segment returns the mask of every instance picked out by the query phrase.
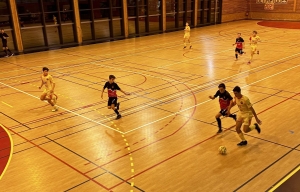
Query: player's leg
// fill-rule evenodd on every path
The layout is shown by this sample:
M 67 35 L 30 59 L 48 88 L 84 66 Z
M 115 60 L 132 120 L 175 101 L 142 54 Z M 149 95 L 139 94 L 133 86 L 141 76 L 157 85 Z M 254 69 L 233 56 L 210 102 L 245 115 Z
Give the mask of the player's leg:
M 42 95 L 40 97 L 41 102 L 42 101 L 46 100 L 47 93 L 44 91 Z
M 117 98 L 114 98 L 112 101 L 111 108 L 117 115 L 116 119 L 120 119 L 122 117 L 117 108 L 118 108 L 117 105 L 118 107 Z
M 187 48 L 186 47 L 186 36 L 185 34 L 183 39 L 184 47 L 183 49 Z
M 215 117 L 217 121 L 218 127 L 219 129 L 217 133 L 221 133 L 222 131 L 222 126 L 220 117 L 222 116 L 222 109 Z
M 5 48 L 3 44 L 3 51 L 4 51 L 6 56 L 4 57 L 8 57 L 8 52 L 7 54 L 6 46 Z
M 191 50 L 192 46 L 192 45 L 190 41 L 190 36 L 188 36 L 188 40 L 190 48 Z
M 53 107 L 52 111 L 54 112 L 58 110 L 57 106 L 55 105 L 56 103 L 56 99 L 52 98 L 54 97 L 52 92 L 52 95 L 50 92 L 46 97 L 48 103 Z
M 13 56 L 13 54 L 10 49 L 6 46 L 6 50 L 9 52 L 9 56 Z
M 247 141 L 245 140 L 244 135 L 241 130 L 242 125 L 244 121 L 243 117 L 240 115 L 239 115 L 236 121 L 236 130 L 238 134 L 238 135 L 242 141 L 236 145 L 240 146 L 247 145 Z
M 256 123 L 252 125 L 251 126 L 252 116 L 249 116 L 249 117 L 245 119 L 245 121 L 243 129 L 245 133 L 247 133 L 255 129 L 256 129 L 259 134 L 261 132 L 261 130 L 257 123 Z
M 251 54 L 250 61 L 248 63 L 249 65 L 252 61 L 254 53 L 255 55 L 256 47 L 255 46 L 251 46 Z
M 236 47 L 235 52 L 235 57 L 237 61 L 238 59 L 238 49 Z

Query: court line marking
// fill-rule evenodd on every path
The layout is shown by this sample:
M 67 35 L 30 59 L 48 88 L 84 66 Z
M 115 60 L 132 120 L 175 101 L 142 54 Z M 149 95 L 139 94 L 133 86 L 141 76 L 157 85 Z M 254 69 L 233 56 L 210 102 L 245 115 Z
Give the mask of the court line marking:
M 14 107 L 12 106 L 7 103 L 3 101 L 1 101 L 3 104 L 8 106 L 12 108 Z
M 122 134 L 124 134 L 123 132 L 112 128 L 106 125 L 96 121 L 84 116 L 74 112 L 63 107 L 57 105 L 57 107 L 62 109 L 68 112 L 83 118 L 88 120 L 92 122 L 105 127 L 111 130 L 118 132 Z M 39 100 L 41 99 L 33 95 L 21 90 L 6 84 L 2 82 L 0 82 L 0 84 L 1 84 L 15 90 L 27 95 L 37 99 Z
M 10 163 L 12 158 L 14 145 L 12 137 L 10 133 L 6 128 L 4 125 L 0 124 L 0 126 L 4 131 L 5 129 L 5 131 L 9 137 L 10 141 L 10 146 L 11 144 L 10 149 L 10 153 L 9 158 L 3 171 L 0 176 L 0 181 L 3 177 L 3 176 L 5 173 Z
M 196 106 L 198 106 L 208 102 L 212 100 L 207 100 L 205 101 L 204 101 L 200 103 L 187 108 L 171 114 L 164 117 L 151 122 L 138 127 L 133 129 L 129 131 L 126 131 L 125 134 L 126 134 L 139 129 L 141 128 L 157 122 L 167 118 L 169 117 L 177 114 L 188 110 Z M 247 85 L 240 87 L 243 88 L 244 88 L 256 83 L 257 83 L 270 78 L 278 75 L 291 70 L 300 66 L 300 64 L 299 64 L 295 66 L 279 72 L 272 75 L 266 77 L 257 81 L 251 83 Z
M 296 168 L 282 179 L 274 186 L 269 190 L 268 191 L 268 192 L 272 192 L 274 191 L 279 187 L 291 177 L 297 172 L 300 170 L 300 166 L 299 164 L 297 168 Z
M 182 82 L 182 81 L 164 78 L 162 78 L 158 76 L 151 75 L 143 73 L 131 71 L 129 70 L 125 70 L 121 68 L 119 68 L 107 66 L 100 64 L 94 64 L 94 61 L 93 64 L 96 65 L 97 65 L 119 70 L 133 73 L 137 74 L 141 74 L 146 76 L 165 80 L 171 82 L 169 83 L 175 82 L 184 84 L 189 85 L 196 86 L 188 90 L 168 96 L 163 99 L 159 99 L 149 104 L 145 104 L 143 106 L 140 106 L 127 111 L 123 112 L 123 114 L 126 114 L 130 112 L 134 111 L 138 109 L 144 108 L 145 105 L 147 106 L 151 106 L 154 104 L 160 103 L 168 99 L 174 98 L 180 95 L 187 93 L 191 91 L 194 91 L 200 88 L 203 88 L 208 86 L 213 85 L 219 82 L 219 83 L 232 78 L 248 72 L 253 71 L 283 60 L 288 59 L 295 56 L 300 55 L 300 53 L 296 53 L 287 57 L 282 58 L 265 64 L 248 70 L 242 72 L 225 78 L 218 80 L 214 80 L 210 82 L 206 83 L 202 85 L 198 85 L 189 83 Z M 136 94 L 134 95 L 141 96 L 137 94 Z
M 80 170 L 69 164 L 57 156 L 48 151 L 40 146 L 34 143 L 30 140 L 26 138 L 20 134 L 11 129 L 8 128 L 10 131 L 19 137 L 23 139 L 32 145 L 38 148 L 54 158 L 55 159 L 59 161 L 70 168 L 83 176 L 87 178 L 108 191 L 110 191 L 109 189 L 97 181 L 80 171 Z

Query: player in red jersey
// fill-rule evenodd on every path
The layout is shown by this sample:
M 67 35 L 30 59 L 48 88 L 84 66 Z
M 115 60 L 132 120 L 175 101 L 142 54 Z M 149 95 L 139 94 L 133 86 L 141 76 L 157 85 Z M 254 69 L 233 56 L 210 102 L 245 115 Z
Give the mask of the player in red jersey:
M 102 100 L 103 98 L 103 93 L 106 88 L 108 89 L 108 98 L 109 96 L 108 103 L 108 109 L 112 109 L 117 115 L 117 118 L 115 119 L 119 119 L 121 118 L 121 114 L 118 112 L 120 103 L 117 102 L 117 95 L 116 91 L 119 90 L 126 95 L 130 95 L 130 93 L 127 93 L 122 90 L 121 89 L 114 81 L 115 80 L 115 76 L 114 75 L 110 75 L 109 77 L 109 81 L 105 83 L 101 96 Z
M 233 46 L 236 45 L 235 54 L 236 60 L 238 60 L 238 55 L 246 54 L 246 52 L 243 52 L 243 50 L 245 47 L 244 43 L 244 39 L 241 37 L 241 33 L 238 33 L 237 36 L 236 41 L 233 45 Z
M 218 131 L 217 133 L 221 133 L 222 131 L 221 121 L 220 117 L 223 116 L 227 116 L 227 110 L 228 108 L 231 104 L 233 100 L 233 99 L 229 92 L 227 90 L 226 92 L 226 87 L 224 83 L 221 83 L 218 87 L 219 89 L 214 96 L 209 96 L 210 99 L 214 99 L 218 97 L 219 97 L 219 101 L 221 110 L 220 111 L 215 117 L 217 121 L 219 130 Z M 231 114 L 228 116 L 232 118 L 235 120 L 236 120 L 236 116 L 235 114 Z

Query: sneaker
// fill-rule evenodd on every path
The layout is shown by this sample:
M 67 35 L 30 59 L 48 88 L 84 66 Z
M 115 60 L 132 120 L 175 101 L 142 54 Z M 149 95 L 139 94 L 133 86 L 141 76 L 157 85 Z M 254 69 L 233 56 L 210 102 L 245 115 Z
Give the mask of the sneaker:
M 116 120 L 120 119 L 122 117 L 119 113 L 119 115 L 117 115 Z
M 58 109 L 59 108 L 55 107 L 52 109 L 52 112 L 56 112 Z
M 241 146 L 247 145 L 247 141 L 245 140 L 246 141 L 242 141 L 236 145 Z
M 235 114 L 231 116 L 234 116 L 232 117 L 236 122 L 237 116 Z
M 10 57 L 14 55 L 14 53 L 11 53 Z
M 190 46 L 190 50 L 192 47 L 193 46 Z
M 7 57 L 9 57 L 9 55 L 4 56 Z
M 257 51 L 258 56 L 259 55 L 259 51 Z
M 119 110 L 120 103 L 117 103 L 117 107 L 116 105 L 117 110 Z
M 251 60 L 250 62 L 249 60 L 247 64 L 251 64 Z
M 222 133 L 223 130 L 221 129 L 219 129 L 217 133 L 217 134 Z
M 183 49 L 187 48 L 186 47 L 185 45 Z
M 257 123 L 253 124 L 255 125 L 255 128 L 259 134 L 261 131 L 261 129 Z

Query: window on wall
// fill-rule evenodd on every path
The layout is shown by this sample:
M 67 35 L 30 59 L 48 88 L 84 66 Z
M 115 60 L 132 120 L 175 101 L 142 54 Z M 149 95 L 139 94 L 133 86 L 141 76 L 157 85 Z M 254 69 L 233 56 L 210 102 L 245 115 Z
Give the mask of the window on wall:
M 8 46 L 10 49 L 14 49 L 14 37 L 12 32 L 12 28 L 11 17 L 9 5 L 8 0 L 0 0 L 0 29 L 4 29 L 6 34 L 11 38 L 7 38 Z
M 189 26 L 193 26 L 194 20 L 194 16 L 193 18 L 194 12 L 194 0 L 167 0 L 166 3 L 166 13 L 167 19 L 166 17 L 167 23 L 167 30 L 172 30 L 184 27 L 186 22 L 187 22 L 191 25 Z
M 128 18 L 129 35 L 139 35 L 146 34 L 154 32 L 158 32 L 162 30 L 162 26 L 161 7 L 161 0 L 127 0 Z
M 55 46 L 75 42 L 74 33 L 74 15 L 72 3 L 72 0 L 16 0 L 17 8 L 23 43 L 24 49 L 48 46 Z
M 80 0 L 79 3 L 80 15 L 81 23 L 81 27 L 84 41 L 103 39 L 120 37 L 124 36 L 124 31 L 122 27 L 123 18 L 122 15 L 122 0 L 99 0 L 95 1 L 89 0 Z
M 198 3 L 198 25 L 209 25 L 216 24 L 221 22 L 221 11 L 220 13 L 221 8 L 220 7 L 222 6 L 220 0 L 199 0 Z

